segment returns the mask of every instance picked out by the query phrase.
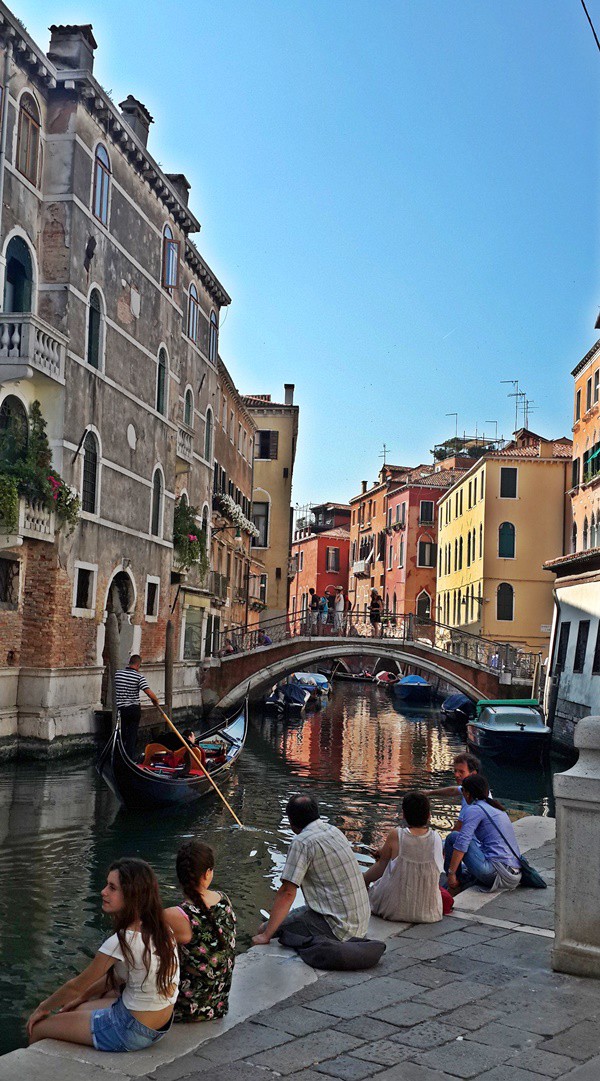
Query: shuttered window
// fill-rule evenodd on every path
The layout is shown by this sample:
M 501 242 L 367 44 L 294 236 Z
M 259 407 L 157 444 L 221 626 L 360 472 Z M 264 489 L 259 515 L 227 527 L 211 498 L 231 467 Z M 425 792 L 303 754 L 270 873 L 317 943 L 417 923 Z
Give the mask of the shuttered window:
M 269 460 L 276 460 L 278 457 L 278 441 L 279 435 L 278 431 L 260 430 L 255 433 L 255 459 Z

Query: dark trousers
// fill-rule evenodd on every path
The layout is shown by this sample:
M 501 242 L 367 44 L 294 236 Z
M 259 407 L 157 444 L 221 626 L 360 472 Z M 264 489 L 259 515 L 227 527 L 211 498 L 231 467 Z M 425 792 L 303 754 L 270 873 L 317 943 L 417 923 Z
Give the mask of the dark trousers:
M 122 741 L 126 752 L 130 759 L 135 761 L 136 757 L 137 735 L 141 717 L 141 708 L 140 704 L 124 706 L 120 708 L 121 728 Z
M 292 910 L 282 922 L 274 937 L 279 937 L 280 933 L 285 930 L 299 935 L 325 937 L 337 940 L 335 935 L 325 917 L 305 905 Z

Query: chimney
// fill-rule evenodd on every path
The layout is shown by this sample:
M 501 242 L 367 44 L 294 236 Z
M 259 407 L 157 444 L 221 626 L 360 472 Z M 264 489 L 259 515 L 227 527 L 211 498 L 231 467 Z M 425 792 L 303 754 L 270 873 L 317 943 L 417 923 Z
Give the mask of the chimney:
M 541 459 L 548 459 L 554 457 L 554 442 L 540 438 L 538 449 L 538 454 Z
M 97 44 L 94 38 L 91 24 L 83 25 L 54 25 L 50 27 L 51 37 L 47 57 L 60 69 L 85 70 L 91 74 L 93 70 L 94 54 Z
M 364 480 L 360 482 L 362 487 L 361 494 L 362 494 L 366 493 L 367 489 L 368 481 Z
M 287 406 L 292 406 L 293 404 L 295 385 L 293 384 L 284 384 L 284 393 L 285 391 L 284 404 Z
M 191 186 L 184 174 L 171 174 L 167 173 L 166 176 L 168 180 L 179 196 L 182 203 L 187 207 L 189 203 L 189 193 Z
M 130 94 L 125 101 L 121 102 L 119 105 L 123 117 L 145 148 L 147 146 L 149 127 L 154 120 L 144 105 Z

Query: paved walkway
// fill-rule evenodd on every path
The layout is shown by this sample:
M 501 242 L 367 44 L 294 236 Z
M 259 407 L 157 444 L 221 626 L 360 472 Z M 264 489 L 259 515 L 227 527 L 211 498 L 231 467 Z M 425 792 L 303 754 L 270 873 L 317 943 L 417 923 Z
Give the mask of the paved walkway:
M 456 1077 L 483 1081 L 538 1081 L 542 1078 L 566 1078 L 570 1081 L 597 1081 L 600 1077 L 600 985 L 596 982 L 553 973 L 549 964 L 552 941 L 554 841 L 544 841 L 552 827 L 547 820 L 527 820 L 521 828 L 531 862 L 546 875 L 550 888 L 489 895 L 468 891 L 457 899 L 456 914 L 434 925 L 389 925 L 376 920 L 375 935 L 381 929 L 392 933 L 380 965 L 366 973 L 331 973 L 318 976 L 276 945 L 250 951 L 248 958 L 259 955 L 258 965 L 285 959 L 289 971 L 297 973 L 299 964 L 310 982 L 282 1001 L 275 989 L 269 1008 L 254 1014 L 259 986 L 245 983 L 245 1019 L 217 1036 L 214 1029 L 200 1036 L 199 1026 L 178 1026 L 197 1046 L 168 1063 L 152 1068 L 143 1054 L 123 1056 L 76 1052 L 66 1060 L 57 1045 L 48 1043 L 48 1053 L 18 1052 L 0 1061 L 0 1081 L 20 1075 L 2 1071 L 2 1061 L 27 1055 L 27 1078 L 121 1081 L 132 1076 L 157 1081 L 276 1081 L 279 1077 L 289 1081 L 359 1081 L 376 1076 L 377 1081 L 455 1081 Z M 31 1073 L 32 1055 L 40 1071 Z

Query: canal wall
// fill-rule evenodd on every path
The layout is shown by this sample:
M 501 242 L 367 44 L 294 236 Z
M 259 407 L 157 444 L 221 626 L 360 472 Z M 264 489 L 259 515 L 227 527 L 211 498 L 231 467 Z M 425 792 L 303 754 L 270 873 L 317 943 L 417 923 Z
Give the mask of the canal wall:
M 127 1081 L 137 1078 L 171 1081 L 186 1077 L 218 1078 L 224 1067 L 250 1057 L 276 1055 L 281 1045 L 290 1055 L 284 1074 L 345 1052 L 363 1049 L 373 1074 L 389 1065 L 406 1058 L 412 1029 L 445 1010 L 448 1015 L 433 1033 L 435 1045 L 443 1044 L 442 1033 L 447 1030 L 449 1039 L 462 1041 L 464 1029 L 451 1030 L 467 1001 L 496 995 L 497 987 L 486 986 L 481 969 L 489 969 L 489 982 L 503 980 L 516 1004 L 524 976 L 538 945 L 549 948 L 552 938 L 554 819 L 530 816 L 514 824 L 521 851 L 544 853 L 540 864 L 549 882 L 549 890 L 486 894 L 470 889 L 457 897 L 453 916 L 433 925 L 396 924 L 372 918 L 370 936 L 388 941 L 388 950 L 379 965 L 367 972 L 323 974 L 307 966 L 292 952 L 274 943 L 267 947 L 253 947 L 236 962 L 228 1016 L 220 1020 L 196 1025 L 178 1025 L 155 1047 L 133 1054 L 111 1054 L 49 1040 L 0 1058 L 0 1081 Z M 511 1046 L 499 1024 L 500 1034 L 487 1033 L 480 1051 L 482 1074 L 495 1064 L 488 1039 L 503 1037 L 511 1055 L 522 1046 L 515 1035 Z M 399 1043 L 385 1039 L 378 1053 L 373 1043 L 379 1026 L 383 1033 L 394 1032 L 394 1022 L 378 1020 L 370 1015 L 384 1009 L 397 1018 Z M 547 998 L 548 986 L 522 987 L 541 1013 L 561 1012 Z M 274 1081 L 282 1069 L 265 1061 L 256 1077 Z M 361 1031 L 361 1022 L 370 1035 L 364 1039 L 351 1033 Z M 482 1007 L 480 1026 L 493 1011 Z M 412 1054 L 427 1046 L 415 1038 Z M 472 982 L 469 969 L 477 970 L 478 982 Z M 511 1013 L 512 1006 L 504 1005 L 499 1012 Z M 442 935 L 446 944 L 434 944 Z M 473 1070 L 460 1076 L 475 1077 Z M 356 1076 L 337 1072 L 333 1076 Z M 443 968 L 443 959 L 453 967 Z

